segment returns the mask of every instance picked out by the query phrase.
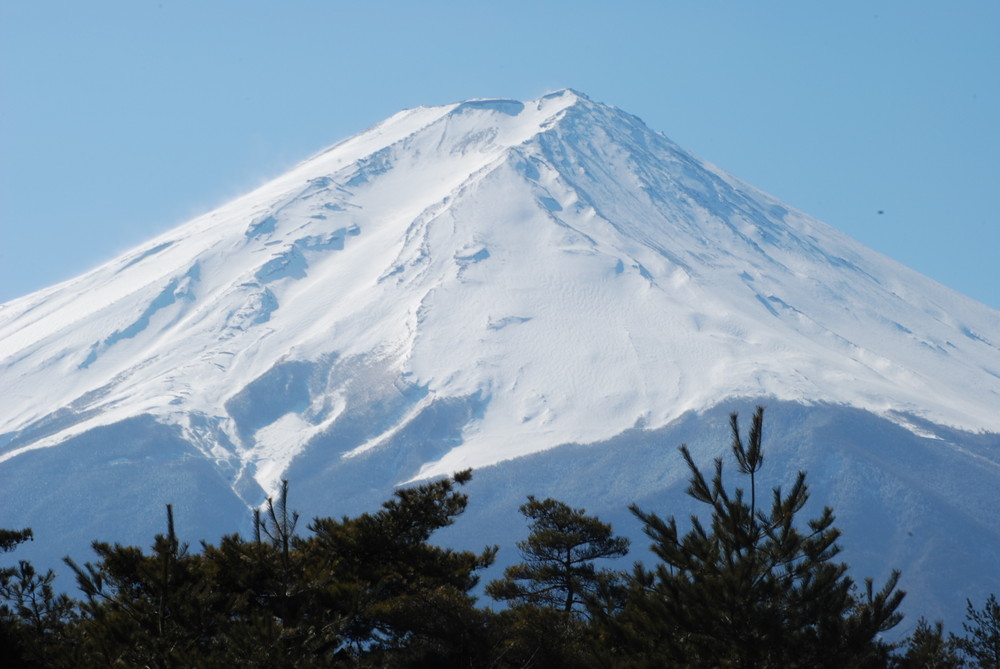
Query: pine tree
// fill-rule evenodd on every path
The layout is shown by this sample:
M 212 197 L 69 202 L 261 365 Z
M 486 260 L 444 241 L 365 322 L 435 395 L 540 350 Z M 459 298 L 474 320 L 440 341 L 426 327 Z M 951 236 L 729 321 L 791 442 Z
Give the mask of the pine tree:
M 995 669 L 1000 666 L 1000 605 L 995 595 L 991 594 L 988 598 L 982 609 L 975 608 L 971 601 L 967 599 L 967 608 L 966 621 L 962 624 L 967 636 L 959 638 L 952 635 L 952 641 L 970 661 L 972 667 Z
M 56 666 L 60 657 L 70 648 L 65 634 L 73 619 L 74 602 L 65 594 L 56 592 L 52 585 L 56 575 L 51 569 L 41 575 L 29 561 L 19 560 L 16 566 L 0 568 L 0 654 L 7 666 L 30 667 L 43 667 Z M 18 530 L 0 530 L 0 552 L 11 552 L 20 544 L 33 538 L 32 529 Z
M 495 599 L 506 601 L 515 606 L 501 613 L 494 623 L 503 631 L 503 659 L 512 667 L 578 668 L 591 665 L 592 655 L 586 620 L 590 607 L 599 605 L 600 596 L 618 587 L 622 575 L 607 569 L 598 569 L 594 562 L 599 559 L 622 557 L 628 552 L 629 539 L 613 535 L 610 525 L 586 514 L 585 509 L 574 509 L 562 502 L 549 498 L 540 501 L 531 495 L 519 510 L 530 521 L 528 538 L 517 543 L 524 561 L 506 568 L 503 578 L 490 583 L 485 592 Z
M 447 549 L 428 543 L 434 531 L 452 524 L 468 503 L 468 496 L 454 489 L 471 480 L 471 472 L 465 471 L 448 478 L 400 490 L 376 512 L 339 520 L 328 518 L 315 519 L 310 525 L 313 535 L 299 545 L 306 555 L 310 573 L 332 575 L 324 604 L 344 617 L 343 642 L 338 655 L 366 666 L 477 666 L 488 649 L 486 613 L 476 609 L 470 592 L 478 582 L 478 572 L 493 562 L 497 548 L 491 546 L 480 553 Z
M 804 473 L 800 472 L 787 493 L 775 487 L 768 513 L 755 508 L 754 487 L 749 502 L 740 487 L 731 493 L 724 484 L 722 458 L 716 460 L 711 481 L 698 469 L 685 445 L 679 449 L 691 472 L 688 494 L 708 507 L 712 518 L 707 526 L 697 517 L 691 518 L 691 529 L 683 534 L 673 516 L 666 520 L 632 505 L 631 510 L 644 524 L 658 562 L 651 570 L 638 564 L 630 578 L 630 593 L 622 613 L 605 619 L 610 637 L 617 640 L 618 663 L 622 666 L 789 667 L 860 667 L 887 656 L 888 648 L 879 642 L 879 634 L 895 626 L 902 617 L 896 612 L 904 594 L 896 590 L 898 571 L 876 592 L 868 579 L 860 592 L 847 574 L 847 565 L 834 561 L 840 550 L 832 510 L 827 508 L 801 530 L 796 518 L 809 499 Z M 742 472 L 754 482 L 763 462 L 761 447 L 763 408 L 757 408 L 748 445 L 744 447 L 735 415 L 731 417 L 733 451 Z
M 175 531 L 172 508 L 167 505 L 167 533 L 156 536 L 149 555 L 137 547 L 95 542 L 92 546 L 99 560 L 79 565 L 68 557 L 65 561 L 75 574 L 78 586 L 85 598 L 79 605 L 81 619 L 75 627 L 75 633 L 81 644 L 78 665 L 117 665 L 155 667 L 203 666 L 218 635 L 219 621 L 215 611 L 204 605 L 212 584 L 205 578 L 201 556 L 189 554 L 187 545 L 180 542 Z
M 217 612 L 221 622 L 214 654 L 221 666 L 239 666 L 276 668 L 336 666 L 332 656 L 343 643 L 344 615 L 328 603 L 328 591 L 333 575 L 312 569 L 303 546 L 306 541 L 296 534 L 299 515 L 288 508 L 289 484 L 284 479 L 277 500 L 268 498 L 263 509 L 255 510 L 253 518 L 253 538 L 247 541 L 238 535 L 224 536 L 218 546 L 203 544 L 204 575 L 212 587 L 203 605 Z
M 223 538 L 217 546 L 203 542 L 201 554 L 192 554 L 177 538 L 169 505 L 167 534 L 157 536 L 149 553 L 136 547 L 94 542 L 98 560 L 81 566 L 67 558 L 85 598 L 79 605 L 80 620 L 74 621 L 72 639 L 79 646 L 70 666 L 219 667 L 256 667 L 479 666 L 491 655 L 490 613 L 476 609 L 470 592 L 478 580 L 478 571 L 492 562 L 496 548 L 479 553 L 446 549 L 427 543 L 434 531 L 450 524 L 465 508 L 468 497 L 454 488 L 472 478 L 468 471 L 450 478 L 399 491 L 379 511 L 354 518 L 318 518 L 310 526 L 312 537 L 296 535 L 297 514 L 289 512 L 286 483 L 276 504 L 270 500 L 262 512 L 255 515 L 254 537 L 249 542 L 234 534 Z
M 529 495 L 528 502 L 520 507 L 520 513 L 530 520 L 530 533 L 527 539 L 517 543 L 524 561 L 506 568 L 503 579 L 491 582 L 485 592 L 495 599 L 556 609 L 566 613 L 584 614 L 586 599 L 599 593 L 601 579 L 613 578 L 613 573 L 608 570 L 598 570 L 593 562 L 597 559 L 622 557 L 628 553 L 629 539 L 612 535 L 611 526 L 595 517 L 586 515 L 585 509 L 574 509 L 562 502 L 550 498 L 540 501 Z
M 954 640 L 949 640 L 944 634 L 942 621 L 936 621 L 934 625 L 929 624 L 925 618 L 920 618 L 913 632 L 906 641 L 902 653 L 893 664 L 894 669 L 959 669 L 966 666 L 956 651 Z
M 33 533 L 31 528 L 20 530 L 14 530 L 0 529 L 0 553 L 8 552 L 12 551 L 20 544 L 33 539 Z M 6 573 L 7 569 L 2 569 L 0 573 Z

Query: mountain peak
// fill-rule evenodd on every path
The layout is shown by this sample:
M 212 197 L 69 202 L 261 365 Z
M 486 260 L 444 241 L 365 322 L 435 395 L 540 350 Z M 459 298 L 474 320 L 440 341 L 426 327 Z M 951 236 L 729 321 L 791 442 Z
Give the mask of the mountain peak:
M 571 96 L 586 101 L 592 100 L 589 96 L 582 92 L 567 86 L 566 88 L 558 89 L 548 93 L 541 97 L 546 98 L 552 98 L 564 96 Z
M 526 106 L 540 107 L 553 101 L 560 105 L 573 104 L 580 102 L 592 102 L 586 94 L 571 88 L 562 88 L 547 93 L 536 99 L 526 102 L 504 98 L 475 98 L 455 104 L 459 107 L 468 106 L 474 107 L 479 106 L 488 107 L 492 104 L 509 112 L 515 110 L 515 114 L 520 112 Z
M 566 88 L 527 102 L 491 98 L 403 111 L 317 155 L 278 178 L 75 279 L 4 305 L 0 313 L 0 375 L 7 391 L 0 409 L 0 464 L 7 482 L 37 481 L 58 500 L 19 488 L 6 496 L 31 507 L 9 521 L 87 546 L 105 528 L 107 519 L 139 507 L 152 518 L 139 529 L 159 530 L 159 503 L 185 498 L 194 520 L 233 532 L 234 518 L 293 478 L 311 504 L 359 504 L 397 483 L 476 466 L 501 479 L 513 462 L 550 464 L 554 475 L 527 480 L 590 487 L 625 507 L 640 493 L 655 495 L 676 478 L 675 462 L 654 473 L 642 452 L 656 435 L 680 435 L 691 422 L 729 413 L 726 402 L 772 402 L 805 413 L 821 405 L 825 421 L 855 420 L 929 456 L 934 464 L 893 478 L 895 486 L 929 485 L 925 470 L 978 475 L 983 496 L 996 487 L 997 457 L 980 431 L 1000 431 L 1000 314 L 934 283 L 691 155 L 626 113 Z M 851 426 L 834 432 L 849 444 L 838 451 L 785 449 L 793 465 L 807 456 L 842 473 L 849 505 L 857 470 L 879 481 L 897 465 L 857 441 Z M 73 515 L 86 491 L 105 490 L 112 473 L 117 484 L 101 514 Z M 929 506 L 951 493 L 940 487 L 913 493 Z M 981 496 L 966 505 L 968 514 L 938 525 L 982 522 L 974 513 Z M 582 447 L 598 467 L 590 474 L 577 468 Z M 499 483 L 505 495 L 546 494 Z M 891 505 L 897 488 L 886 485 L 878 499 Z
M 451 446 L 406 476 L 434 475 L 467 465 L 483 465 L 564 443 L 603 440 L 639 424 L 656 427 L 729 396 L 746 395 L 839 402 L 886 414 L 905 412 L 968 429 L 1000 429 L 993 407 L 1000 390 L 995 333 L 1000 318 L 693 157 L 633 117 L 565 88 L 529 102 L 490 98 L 409 110 L 327 150 L 271 183 L 90 273 L 0 312 L 1 367 L 23 389 L 0 418 L 0 430 L 26 445 L 56 444 L 95 426 L 145 412 L 171 423 L 193 413 L 218 417 L 216 427 L 233 446 L 226 456 L 258 470 L 257 481 L 270 490 L 296 452 L 344 418 L 329 398 L 343 395 L 353 381 L 315 381 L 322 389 L 303 406 L 250 428 L 221 407 L 292 361 L 326 373 L 349 360 L 366 360 L 386 388 L 405 388 L 408 409 L 348 449 L 352 454 L 373 448 L 442 401 L 474 406 Z M 296 445 L 277 446 L 277 424 L 297 425 Z M 37 404 L 44 388 L 51 405 Z M 62 416 L 53 430 L 52 411 Z

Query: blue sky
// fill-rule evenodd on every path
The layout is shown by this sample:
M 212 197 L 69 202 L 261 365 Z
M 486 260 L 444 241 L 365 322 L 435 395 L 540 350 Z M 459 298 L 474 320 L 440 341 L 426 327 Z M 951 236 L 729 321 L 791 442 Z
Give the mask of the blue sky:
M 287 0 L 6 0 L 0 4 L 0 302 L 76 275 L 177 224 L 245 192 L 325 147 L 407 107 L 446 103 L 474 97 L 530 98 L 567 86 L 630 112 L 694 153 L 953 289 L 1000 309 L 998 193 L 1000 142 L 1000 4 L 996 0 L 812 2 L 677 0 L 619 2 L 518 0 L 498 2 Z

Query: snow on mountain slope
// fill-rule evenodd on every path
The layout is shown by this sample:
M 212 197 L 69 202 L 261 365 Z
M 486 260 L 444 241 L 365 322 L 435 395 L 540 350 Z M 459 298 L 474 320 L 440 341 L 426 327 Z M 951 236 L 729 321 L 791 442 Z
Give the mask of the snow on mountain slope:
M 186 495 L 222 509 L 204 527 L 233 527 L 233 510 L 259 504 L 284 475 L 303 480 L 312 503 L 385 496 L 386 486 L 471 466 L 488 466 L 573 444 L 615 444 L 625 461 L 634 435 L 660 433 L 729 399 L 765 397 L 775 402 L 862 409 L 907 428 L 920 445 L 930 437 L 956 472 L 975 465 L 996 479 L 1000 458 L 990 447 L 970 446 L 945 428 L 1000 433 L 1000 313 L 932 282 L 691 155 L 632 116 L 567 89 L 533 101 L 481 100 L 405 111 L 319 154 L 266 185 L 73 280 L 0 306 L 0 470 L 8 471 L 7 496 L 31 498 L 19 508 L 27 525 L 48 513 L 55 532 L 83 534 L 94 526 L 60 511 L 113 476 L 129 495 L 102 507 L 108 528 L 127 522 L 129 505 L 153 506 Z M 36 477 L 54 487 L 41 497 L 25 482 Z M 952 510 L 968 523 L 980 507 L 958 505 Z M 927 500 L 947 493 L 921 487 Z M 989 531 L 1000 547 L 1000 527 Z
M 1000 315 L 903 268 L 693 157 L 628 115 L 567 90 L 527 103 L 492 99 L 406 111 L 318 155 L 277 180 L 78 279 L 3 305 L 0 315 L 0 368 L 9 388 L 0 429 L 11 443 L 2 459 L 144 412 L 186 427 L 191 414 L 206 416 L 228 437 L 228 447 L 211 438 L 201 445 L 206 454 L 249 466 L 267 491 L 311 435 L 329 427 L 344 410 L 336 386 L 309 393 L 308 402 L 247 433 L 224 410 L 227 400 L 280 361 L 363 356 L 393 369 L 393 383 L 421 389 L 424 396 L 383 431 L 353 445 L 352 454 L 374 446 L 438 398 L 482 396 L 483 413 L 464 427 L 460 445 L 405 476 L 437 475 L 462 466 L 480 466 L 564 443 L 604 440 L 636 425 L 660 427 L 689 409 L 703 409 L 728 396 L 770 395 L 782 399 L 841 402 L 881 412 L 907 412 L 953 426 L 1000 431 L 1000 349 L 995 341 Z M 29 438 L 60 409 L 67 414 L 41 438 Z

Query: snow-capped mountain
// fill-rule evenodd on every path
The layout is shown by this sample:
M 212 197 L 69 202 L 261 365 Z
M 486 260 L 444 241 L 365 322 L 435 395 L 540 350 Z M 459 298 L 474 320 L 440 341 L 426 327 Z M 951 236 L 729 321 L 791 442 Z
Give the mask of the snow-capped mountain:
M 526 493 L 561 495 L 628 526 L 624 505 L 642 499 L 682 509 L 683 465 L 674 450 L 683 436 L 707 462 L 727 446 L 726 410 L 751 411 L 756 401 L 773 407 L 774 485 L 795 468 L 808 468 L 818 501 L 840 511 L 848 549 L 853 535 L 875 547 L 852 558 L 872 575 L 898 566 L 929 594 L 914 597 L 928 617 L 951 615 L 983 582 L 1000 591 L 1000 574 L 986 574 L 1000 552 L 1000 522 L 994 514 L 1000 469 L 1000 313 L 928 280 L 686 152 L 632 116 L 567 89 L 529 102 L 482 100 L 404 111 L 302 163 L 289 173 L 80 277 L 0 306 L 0 479 L 6 502 L 1 525 L 35 527 L 39 555 L 78 555 L 92 538 L 147 543 L 162 527 L 163 503 L 173 502 L 191 541 L 243 528 L 247 513 L 289 477 L 297 506 L 312 515 L 337 515 L 376 504 L 401 482 L 477 467 L 471 515 L 506 524 L 509 537 L 520 536 L 516 508 Z M 932 576 L 968 545 L 963 578 Z M 457 525 L 455 542 L 479 540 Z M 967 545 L 948 534 L 965 529 Z

